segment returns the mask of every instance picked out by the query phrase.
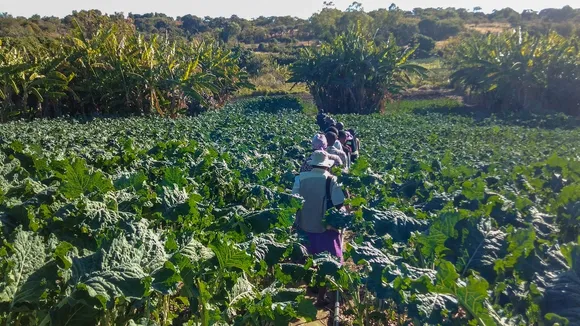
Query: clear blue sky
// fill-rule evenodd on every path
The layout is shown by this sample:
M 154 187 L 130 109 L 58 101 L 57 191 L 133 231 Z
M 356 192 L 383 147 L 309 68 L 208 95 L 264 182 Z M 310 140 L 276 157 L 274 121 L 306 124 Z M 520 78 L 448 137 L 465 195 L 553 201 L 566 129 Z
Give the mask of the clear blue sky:
M 139 13 L 160 12 L 174 17 L 189 14 L 214 17 L 221 16 L 228 17 L 234 14 L 246 18 L 252 18 L 260 16 L 289 15 L 306 18 L 322 8 L 323 0 L 162 0 L 0 0 L 0 12 L 7 12 L 15 16 L 29 16 L 36 14 L 43 16 L 57 16 L 62 17 L 70 13 L 74 10 L 91 9 L 98 9 L 107 13 L 122 12 L 126 14 L 130 12 Z M 560 8 L 566 5 L 574 7 L 580 7 L 580 0 L 436 0 L 407 0 L 403 1 L 385 0 L 361 0 L 366 11 L 378 8 L 387 8 L 393 1 L 400 7 L 407 10 L 417 7 L 451 7 L 472 9 L 477 6 L 482 7 L 484 11 L 489 12 L 506 7 L 510 7 L 520 12 L 524 9 L 540 10 L 546 8 Z M 353 0 L 335 0 L 336 8 L 345 9 Z

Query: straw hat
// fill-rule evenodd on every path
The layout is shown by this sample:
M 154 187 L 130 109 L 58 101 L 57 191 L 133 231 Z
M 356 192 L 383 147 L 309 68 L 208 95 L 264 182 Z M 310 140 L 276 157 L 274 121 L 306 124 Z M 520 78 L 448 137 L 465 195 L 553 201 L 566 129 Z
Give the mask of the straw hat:
M 331 168 L 334 164 L 334 160 L 333 160 L 329 158 L 327 153 L 323 151 L 318 150 L 313 152 L 311 158 L 307 163 L 312 166 L 315 167 L 326 167 Z

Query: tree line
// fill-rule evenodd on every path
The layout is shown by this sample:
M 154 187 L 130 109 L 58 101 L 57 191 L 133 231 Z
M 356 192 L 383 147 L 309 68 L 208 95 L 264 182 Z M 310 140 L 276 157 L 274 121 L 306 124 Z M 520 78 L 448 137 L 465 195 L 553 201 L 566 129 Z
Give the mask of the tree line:
M 181 38 L 199 38 L 210 37 L 226 42 L 260 45 L 262 51 L 280 52 L 271 44 L 293 44 L 310 41 L 328 41 L 357 24 L 373 32 L 375 39 L 385 40 L 393 36 L 399 44 L 408 44 L 419 39 L 445 40 L 466 30 L 466 26 L 474 26 L 488 24 L 501 24 L 520 27 L 533 34 L 544 34 L 549 31 L 553 30 L 566 37 L 580 34 L 580 10 L 567 6 L 559 9 L 551 8 L 540 11 L 526 10 L 520 13 L 510 8 L 495 10 L 491 13 L 482 13 L 480 6 L 472 9 L 456 8 L 416 8 L 410 11 L 403 10 L 392 4 L 389 8 L 370 11 L 365 11 L 360 3 L 354 2 L 345 10 L 336 9 L 332 3 L 325 3 L 325 8 L 306 19 L 288 16 L 259 17 L 254 19 L 245 19 L 234 15 L 228 18 L 222 17 L 200 17 L 190 14 L 174 18 L 161 13 L 135 14 L 118 13 L 107 15 L 98 10 L 76 11 L 64 18 L 33 16 L 28 18 L 12 16 L 8 13 L 0 13 L 0 37 L 17 37 L 54 38 L 68 34 L 78 22 L 86 32 L 96 31 L 100 25 L 122 21 L 132 23 L 140 34 L 162 34 L 172 39 Z

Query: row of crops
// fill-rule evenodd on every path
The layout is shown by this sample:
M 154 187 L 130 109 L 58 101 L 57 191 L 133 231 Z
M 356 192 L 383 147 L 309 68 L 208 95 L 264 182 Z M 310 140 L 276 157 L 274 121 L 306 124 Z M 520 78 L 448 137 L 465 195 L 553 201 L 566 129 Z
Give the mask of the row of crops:
M 81 122 L 64 120 L 7 123 L 0 126 L 0 323 L 13 325 L 285 325 L 299 318 L 314 320 L 317 311 L 305 292 L 305 285 L 324 284 L 345 294 L 342 311 L 348 323 L 359 325 L 413 324 L 546 325 L 580 324 L 580 223 L 580 131 L 529 127 L 497 120 L 475 122 L 472 118 L 426 112 L 344 117 L 345 123 L 359 132 L 363 148 L 362 159 L 341 180 L 354 196 L 349 203 L 355 212 L 349 227 L 354 236 L 346 247 L 346 266 L 327 255 L 312 257 L 289 230 L 300 202 L 288 195 L 293 179 L 310 147 L 309 140 L 316 130 L 313 118 L 294 110 L 282 110 L 289 102 L 270 100 L 256 100 L 228 105 L 225 110 L 177 120 L 149 118 L 99 119 Z

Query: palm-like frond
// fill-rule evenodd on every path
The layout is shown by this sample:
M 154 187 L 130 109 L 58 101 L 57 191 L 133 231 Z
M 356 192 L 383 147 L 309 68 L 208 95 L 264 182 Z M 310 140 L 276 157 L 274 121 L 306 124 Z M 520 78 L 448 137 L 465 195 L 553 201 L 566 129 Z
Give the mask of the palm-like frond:
M 516 32 L 497 35 L 476 36 L 458 45 L 452 60 L 457 71 L 451 75 L 451 83 L 462 88 L 481 99 L 490 108 L 517 110 L 539 107 L 561 109 L 566 106 L 565 111 L 577 111 L 580 97 L 575 89 L 579 88 L 580 62 L 579 40 L 575 38 L 565 38 L 555 33 L 537 36 L 532 36 L 526 33 Z M 559 103 L 555 105 L 555 96 L 561 96 Z
M 338 36 L 330 42 L 322 44 L 319 48 L 303 49 L 300 54 L 300 59 L 291 66 L 292 76 L 288 81 L 295 83 L 303 82 L 308 86 L 318 106 L 327 112 L 342 113 L 369 113 L 381 110 L 388 94 L 398 92 L 410 82 L 409 75 L 414 74 L 421 75 L 427 72 L 424 68 L 406 63 L 416 48 L 403 50 L 392 43 L 384 44 L 377 44 L 362 33 L 360 29 L 352 29 L 348 32 Z
M 101 28 L 90 34 L 85 32 L 78 26 L 64 39 L 46 48 L 29 47 L 9 42 L 0 42 L 0 112 L 3 118 L 21 113 L 34 116 L 49 108 L 71 114 L 104 113 L 108 114 L 153 113 L 172 116 L 188 108 L 205 109 L 221 106 L 238 88 L 253 86 L 249 83 L 247 73 L 240 68 L 237 57 L 231 52 L 211 42 L 190 43 L 186 42 L 171 42 L 153 37 L 147 40 L 133 30 L 124 26 L 110 26 Z M 36 99 L 36 103 L 31 103 L 32 98 Z

